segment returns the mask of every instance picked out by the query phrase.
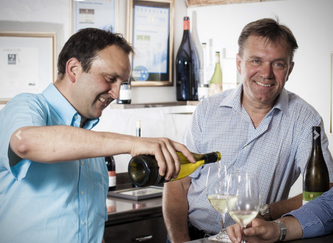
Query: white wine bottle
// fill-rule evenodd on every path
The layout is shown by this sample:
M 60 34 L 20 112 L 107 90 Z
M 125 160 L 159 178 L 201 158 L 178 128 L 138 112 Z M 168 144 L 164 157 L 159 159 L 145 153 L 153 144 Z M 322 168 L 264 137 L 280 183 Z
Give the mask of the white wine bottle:
M 312 146 L 312 150 L 304 172 L 303 183 L 303 205 L 319 196 L 329 189 L 329 182 L 330 184 L 328 171 L 323 155 L 321 145 L 321 134 L 320 136 L 321 131 L 319 126 L 314 126 L 312 129 L 313 135 Z
M 216 52 L 215 53 L 215 68 L 214 73 L 210 81 L 209 95 L 213 95 L 222 92 L 222 72 L 220 64 L 220 52 L 218 51 Z
M 132 158 L 129 163 L 128 168 L 128 172 L 130 179 L 135 186 L 142 187 L 152 185 L 158 185 L 156 184 L 167 182 L 164 177 L 159 175 L 158 171 L 159 169 L 158 164 L 154 156 L 150 155 L 139 155 Z M 177 152 L 180 160 L 181 168 L 177 178 L 172 180 L 181 179 L 193 173 L 197 169 L 201 166 L 206 163 L 212 163 L 221 160 L 221 152 L 214 152 L 202 154 L 192 153 L 193 156 L 197 162 L 194 164 L 189 161 L 181 152 Z

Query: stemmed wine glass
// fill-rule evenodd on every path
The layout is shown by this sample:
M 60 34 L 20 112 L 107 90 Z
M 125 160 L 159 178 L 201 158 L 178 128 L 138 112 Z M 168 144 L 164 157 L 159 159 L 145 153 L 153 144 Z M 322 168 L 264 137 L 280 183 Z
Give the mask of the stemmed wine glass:
M 221 231 L 216 235 L 211 236 L 208 238 L 210 241 L 221 242 L 231 242 L 227 234 L 224 226 L 225 220 L 225 215 L 227 211 L 226 203 L 227 193 L 227 167 L 219 161 L 218 176 L 212 176 L 212 167 L 209 167 L 208 172 L 206 183 L 206 195 L 210 203 L 215 210 L 220 213 L 221 217 Z
M 260 202 L 260 197 L 259 188 L 257 180 L 256 174 L 251 172 L 234 172 L 229 175 L 228 186 L 227 198 L 226 202 L 228 211 L 230 215 L 241 227 L 243 231 L 250 222 L 256 217 L 259 210 Z M 242 243 L 245 243 L 243 232 L 242 234 Z

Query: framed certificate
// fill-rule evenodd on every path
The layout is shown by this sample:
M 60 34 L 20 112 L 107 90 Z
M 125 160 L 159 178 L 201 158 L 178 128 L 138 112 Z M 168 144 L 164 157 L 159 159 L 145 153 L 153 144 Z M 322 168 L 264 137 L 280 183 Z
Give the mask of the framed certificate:
M 55 49 L 56 33 L 32 32 L 0 32 L 0 71 L 1 75 L 0 86 L 0 103 L 4 104 L 17 94 L 25 92 L 28 93 L 41 93 L 50 83 L 54 82 L 56 77 L 55 68 L 56 53 Z
M 174 5 L 173 0 L 127 0 L 127 17 L 128 21 L 127 26 L 127 40 L 133 45 L 135 53 L 131 58 L 132 64 L 132 80 L 131 84 L 134 86 L 172 86 L 173 46 Z
M 113 32 L 118 32 L 118 0 L 86 0 L 84 1 L 72 0 L 72 5 L 73 33 L 75 33 L 79 30 L 85 28 L 91 28 L 108 29 L 112 28 Z

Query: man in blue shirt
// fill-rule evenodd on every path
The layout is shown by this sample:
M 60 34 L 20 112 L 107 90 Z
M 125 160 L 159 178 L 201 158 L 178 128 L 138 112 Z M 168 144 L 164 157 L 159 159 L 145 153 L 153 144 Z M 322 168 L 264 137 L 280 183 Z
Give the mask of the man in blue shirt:
M 283 214 L 302 206 L 302 194 L 288 200 L 290 188 L 304 170 L 311 151 L 312 139 L 312 126 L 320 126 L 322 133 L 322 145 L 323 153 L 330 175 L 330 181 L 333 182 L 333 166 L 332 157 L 328 149 L 328 141 L 321 116 L 311 105 L 295 94 L 286 90 L 284 86 L 288 80 L 294 66 L 293 57 L 295 51 L 298 47 L 296 39 L 290 29 L 272 19 L 261 19 L 247 24 L 243 29 L 238 40 L 239 49 L 236 58 L 236 66 L 241 79 L 241 84 L 236 88 L 209 97 L 199 103 L 184 134 L 184 144 L 192 151 L 199 153 L 204 153 L 212 151 L 220 151 L 222 155 L 221 163 L 227 164 L 229 172 L 234 170 L 254 172 L 257 176 L 261 195 L 261 207 L 259 216 L 267 220 L 280 218 Z M 187 178 L 166 184 L 164 188 L 163 201 L 163 213 L 169 237 L 172 243 L 183 242 L 202 237 L 206 234 L 217 234 L 221 229 L 219 222 L 221 216 L 209 203 L 206 194 L 205 186 L 209 165 L 204 165 Z M 226 227 L 235 223 L 227 213 L 225 223 Z M 210 176 L 217 176 L 217 169 L 213 169 Z
M 180 166 L 176 151 L 180 151 L 192 162 L 196 162 L 185 146 L 165 138 L 142 138 L 114 133 L 90 131 L 98 122 L 103 110 L 118 96 L 121 84 L 130 78 L 130 67 L 129 54 L 133 52 L 132 48 L 121 35 L 99 29 L 87 28 L 79 31 L 66 42 L 58 58 L 58 77 L 54 84 L 50 84 L 41 94 L 20 94 L 10 100 L 0 112 L 0 242 L 8 243 L 30 242 L 35 243 L 56 242 L 88 242 L 101 243 L 103 239 L 104 224 L 107 219 L 106 206 L 106 199 L 108 188 L 108 176 L 104 156 L 128 153 L 134 156 L 140 154 L 150 154 L 155 156 L 159 164 L 159 173 L 169 178 L 177 176 Z
M 285 229 L 281 229 L 281 225 L 277 222 L 269 222 L 258 219 L 253 220 L 250 228 L 244 230 L 245 238 L 246 242 L 277 242 L 285 240 L 286 241 L 302 238 L 310 238 L 324 235 L 332 233 L 333 229 L 333 189 L 331 189 L 322 195 L 304 205 L 298 209 L 284 215 L 279 221 Z M 227 228 L 228 235 L 233 242 L 241 242 L 242 232 L 239 225 L 233 225 Z

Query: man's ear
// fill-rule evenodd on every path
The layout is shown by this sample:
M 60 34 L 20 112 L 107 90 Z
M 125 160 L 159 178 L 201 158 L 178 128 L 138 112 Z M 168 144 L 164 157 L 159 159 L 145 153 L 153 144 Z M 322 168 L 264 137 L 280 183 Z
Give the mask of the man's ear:
M 239 54 L 239 52 L 236 56 L 236 66 L 239 74 L 241 74 L 241 58 Z
M 79 72 L 81 72 L 82 68 L 80 63 L 76 58 L 72 58 L 68 60 L 66 64 L 66 75 L 67 75 L 69 80 L 73 83 L 75 83 L 78 76 Z

